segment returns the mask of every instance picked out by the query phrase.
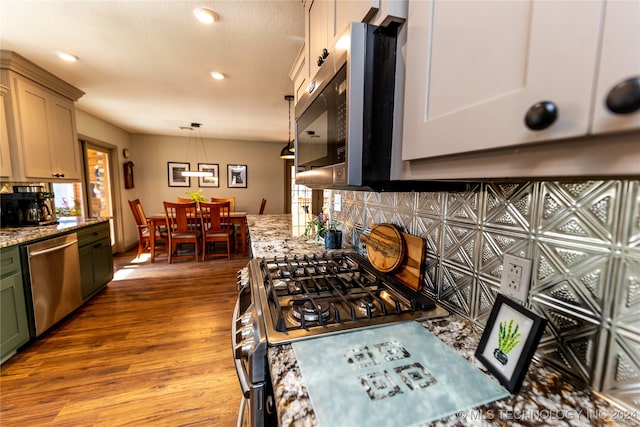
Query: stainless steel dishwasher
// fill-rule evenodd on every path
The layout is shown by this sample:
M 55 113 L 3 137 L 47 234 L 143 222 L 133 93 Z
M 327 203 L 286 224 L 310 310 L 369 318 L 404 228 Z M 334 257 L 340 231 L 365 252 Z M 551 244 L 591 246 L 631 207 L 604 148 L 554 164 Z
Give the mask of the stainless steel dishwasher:
M 77 233 L 73 233 L 58 237 L 32 244 L 27 246 L 27 251 L 30 279 L 31 296 L 35 329 L 35 336 L 39 336 L 57 322 L 82 304 L 81 280 Z

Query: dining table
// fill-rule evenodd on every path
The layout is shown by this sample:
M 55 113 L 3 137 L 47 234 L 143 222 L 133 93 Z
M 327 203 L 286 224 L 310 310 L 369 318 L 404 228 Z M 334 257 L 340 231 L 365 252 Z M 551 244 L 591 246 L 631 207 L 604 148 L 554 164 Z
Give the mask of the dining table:
M 166 217 L 164 213 L 158 213 L 147 217 L 147 221 L 149 229 L 150 239 L 150 261 L 155 263 L 155 251 L 156 227 L 167 226 Z M 247 224 L 246 220 L 247 216 L 247 212 L 243 211 L 236 211 L 234 212 L 230 212 L 230 219 L 233 224 L 240 226 L 240 230 L 242 243 L 242 252 L 244 256 L 247 256 Z

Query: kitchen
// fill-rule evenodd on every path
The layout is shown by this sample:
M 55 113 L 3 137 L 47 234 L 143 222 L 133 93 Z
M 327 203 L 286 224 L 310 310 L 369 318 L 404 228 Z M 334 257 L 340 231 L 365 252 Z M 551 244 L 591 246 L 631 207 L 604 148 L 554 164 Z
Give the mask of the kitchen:
M 375 223 L 392 222 L 405 226 L 410 233 L 424 237 L 427 242 L 427 291 L 436 295 L 450 307 L 482 323 L 486 321 L 495 290 L 500 286 L 496 271 L 500 265 L 503 251 L 541 260 L 536 264 L 545 274 L 536 278 L 542 297 L 532 300 L 542 311 L 551 310 L 548 317 L 559 319 L 554 329 L 558 338 L 545 341 L 551 357 L 557 364 L 625 402 L 632 401 L 637 385 L 632 378 L 612 374 L 616 366 L 634 366 L 635 355 L 629 347 L 635 338 L 634 326 L 627 319 L 631 314 L 615 312 L 618 317 L 609 321 L 616 296 L 614 283 L 623 283 L 623 289 L 631 290 L 637 262 L 636 242 L 637 194 L 637 132 L 570 139 L 566 144 L 543 144 L 520 147 L 516 149 L 419 160 L 407 163 L 411 179 L 472 179 L 480 183 L 464 192 L 431 192 L 427 189 L 417 193 L 333 191 L 332 196 L 340 195 L 341 213 L 333 211 L 333 216 L 344 224 L 346 235 L 352 244 Z M 78 133 L 91 134 L 87 129 L 81 131 L 81 122 L 96 124 L 103 131 L 126 136 L 124 132 L 102 123 L 93 116 L 78 113 Z M 555 180 L 526 180 L 495 182 L 491 178 L 555 176 Z M 583 290 L 572 292 L 579 283 L 588 283 L 599 297 L 585 296 Z M 166 172 L 156 167 L 153 172 L 156 181 L 164 182 Z M 615 343 L 616 356 L 606 356 L 607 342 Z M 579 177 L 593 178 L 593 174 L 611 178 L 585 181 Z M 137 140 L 134 136 L 130 147 L 135 154 Z M 579 326 L 572 335 L 569 324 Z M 593 260 L 591 271 L 585 260 Z M 557 294 L 571 296 L 558 300 Z

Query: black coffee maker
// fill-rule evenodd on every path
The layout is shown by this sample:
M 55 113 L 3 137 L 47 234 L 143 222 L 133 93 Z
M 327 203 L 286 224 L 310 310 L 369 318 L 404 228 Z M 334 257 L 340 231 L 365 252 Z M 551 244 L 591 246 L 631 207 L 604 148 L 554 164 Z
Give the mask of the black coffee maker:
M 44 187 L 38 186 L 13 186 L 14 193 L 0 194 L 0 201 L 1 215 L 0 220 L 3 227 L 41 226 L 54 224 L 58 223 L 56 215 L 54 193 L 44 191 Z

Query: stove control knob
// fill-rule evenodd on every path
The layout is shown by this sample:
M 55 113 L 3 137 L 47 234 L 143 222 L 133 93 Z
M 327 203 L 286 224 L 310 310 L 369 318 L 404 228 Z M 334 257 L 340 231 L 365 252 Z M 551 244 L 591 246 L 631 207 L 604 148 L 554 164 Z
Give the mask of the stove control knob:
M 237 323 L 240 327 L 248 325 L 251 323 L 252 323 L 252 314 L 250 313 L 245 313 L 238 318 Z
M 237 273 L 237 280 L 238 290 L 242 290 L 249 282 L 249 273 L 248 268 L 245 267 Z
M 253 336 L 254 334 L 254 330 L 252 325 L 248 325 L 243 327 L 238 331 L 236 333 L 236 342 L 244 341 L 248 338 Z
M 250 353 L 253 347 L 254 343 L 252 339 L 250 340 L 246 340 L 242 341 L 239 345 L 235 346 L 235 357 L 238 359 L 246 358 Z

